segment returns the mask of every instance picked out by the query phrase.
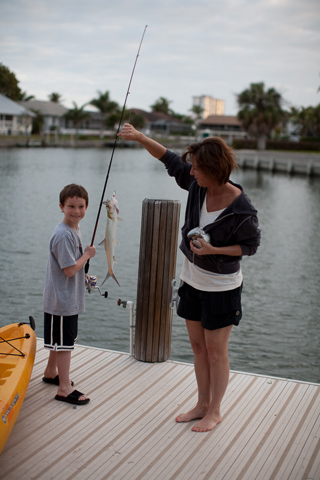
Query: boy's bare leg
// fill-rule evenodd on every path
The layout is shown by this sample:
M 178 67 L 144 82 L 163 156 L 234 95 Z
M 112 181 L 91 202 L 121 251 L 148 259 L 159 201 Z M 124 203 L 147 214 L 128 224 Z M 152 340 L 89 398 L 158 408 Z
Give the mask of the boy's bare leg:
M 58 370 L 57 359 L 60 352 L 54 351 L 55 350 L 50 350 L 49 356 L 46 368 L 44 372 L 44 377 L 47 378 L 54 379 L 58 374 Z M 70 383 L 71 385 L 71 380 Z
M 52 350 L 50 350 L 47 364 L 46 368 L 44 372 L 44 377 L 53 379 L 54 378 L 56 377 L 58 373 L 57 362 L 57 352 Z
M 70 379 L 69 375 L 71 362 L 71 351 L 58 351 L 57 354 L 57 365 L 59 377 L 59 386 L 57 392 L 58 395 L 66 397 L 73 392 L 74 389 L 72 388 Z M 80 401 L 88 398 L 84 395 L 78 398 Z

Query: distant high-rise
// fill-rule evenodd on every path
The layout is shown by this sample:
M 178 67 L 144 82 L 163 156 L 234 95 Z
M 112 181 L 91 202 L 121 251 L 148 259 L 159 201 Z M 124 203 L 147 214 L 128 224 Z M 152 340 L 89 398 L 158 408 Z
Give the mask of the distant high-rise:
M 193 96 L 193 106 L 199 106 L 203 108 L 202 118 L 204 119 L 210 116 L 211 115 L 224 115 L 225 109 L 225 101 L 214 98 L 214 97 L 202 95 L 203 96 Z

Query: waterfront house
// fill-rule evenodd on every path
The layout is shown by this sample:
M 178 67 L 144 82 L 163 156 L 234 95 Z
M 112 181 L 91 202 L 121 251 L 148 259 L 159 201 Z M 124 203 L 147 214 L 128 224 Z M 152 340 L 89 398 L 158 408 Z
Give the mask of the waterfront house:
M 81 135 L 97 135 L 100 133 L 101 123 L 101 112 L 84 110 L 88 115 L 88 117 L 82 120 L 80 125 L 76 126 L 72 120 L 64 118 L 69 109 L 59 103 L 49 101 L 33 100 L 21 103 L 30 109 L 42 115 L 44 123 L 43 124 L 43 134 L 48 135 L 51 133 L 66 135 L 75 135 L 77 131 Z
M 134 108 L 129 111 L 143 117 L 145 124 L 144 126 L 145 130 L 155 133 L 169 135 L 173 134 L 184 135 L 190 135 L 192 132 L 192 126 L 189 124 L 184 123 L 184 122 L 177 118 L 169 115 L 162 112 L 147 112 L 143 110 Z
M 32 120 L 36 115 L 26 107 L 14 101 L 2 94 L 0 94 L 0 135 L 17 135 L 21 134 L 29 136 L 32 130 Z
M 202 137 L 209 136 L 217 136 L 223 138 L 230 146 L 235 138 L 240 139 L 247 138 L 247 134 L 244 130 L 237 116 L 217 115 L 211 115 L 205 119 L 200 121 L 198 125 L 198 132 Z
M 21 102 L 21 106 L 22 105 L 30 110 L 39 114 L 43 117 L 43 131 L 46 133 L 57 130 L 58 131 L 66 126 L 66 121 L 64 116 L 68 111 L 68 109 L 62 105 L 58 103 L 49 101 L 44 101 L 32 99 L 28 101 Z

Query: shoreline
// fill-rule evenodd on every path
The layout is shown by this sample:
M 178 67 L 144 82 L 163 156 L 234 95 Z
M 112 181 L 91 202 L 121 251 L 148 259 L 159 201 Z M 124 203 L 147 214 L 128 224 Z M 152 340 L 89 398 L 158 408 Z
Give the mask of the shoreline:
M 77 139 L 73 136 L 66 138 L 55 140 L 52 138 L 47 141 L 43 141 L 39 136 L 29 138 L 28 143 L 24 135 L 12 137 L 6 136 L 0 136 L 0 149 L 3 148 L 113 148 L 115 140 L 119 148 L 143 148 L 142 146 L 132 141 L 125 141 L 121 138 L 117 140 L 114 138 L 91 138 L 85 139 L 81 138 Z M 199 141 L 193 136 L 167 136 L 155 135 L 152 138 L 169 148 L 176 148 L 174 149 L 184 148 L 194 142 Z M 315 156 L 319 156 L 320 161 L 320 150 L 310 150 L 306 149 L 296 150 L 291 150 L 271 149 L 259 150 L 250 148 L 235 148 L 235 152 L 254 152 L 258 154 L 276 153 L 281 154 L 301 154 Z
M 238 166 L 242 169 L 251 169 L 265 171 L 273 173 L 299 174 L 310 177 L 320 177 L 320 152 L 312 151 L 298 151 L 266 150 L 262 151 L 250 149 L 235 149 Z M 110 149 L 114 147 L 116 142 L 117 148 L 127 148 L 142 149 L 143 147 L 135 142 L 111 139 L 98 139 L 78 140 L 70 139 L 54 143 L 42 144 L 41 140 L 30 140 L 27 146 L 24 137 L 16 138 L 0 138 L 0 149 L 28 149 L 32 148 L 43 149 L 87 149 Z M 194 137 L 157 137 L 156 140 L 165 145 L 170 149 L 182 153 L 186 146 L 195 141 Z

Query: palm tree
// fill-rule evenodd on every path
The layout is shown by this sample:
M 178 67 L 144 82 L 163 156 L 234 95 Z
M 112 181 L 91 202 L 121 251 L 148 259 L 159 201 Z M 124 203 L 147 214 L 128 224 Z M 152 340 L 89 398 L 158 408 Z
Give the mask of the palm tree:
M 110 95 L 108 90 L 104 93 L 98 91 L 98 98 L 93 99 L 89 104 L 95 106 L 101 113 L 100 137 L 103 138 L 103 132 L 106 121 L 107 115 L 115 114 L 119 108 L 118 104 L 115 102 L 110 100 Z
M 160 112 L 170 115 L 172 114 L 172 110 L 169 107 L 170 103 L 172 103 L 173 102 L 163 97 L 161 97 L 150 107 L 153 113 L 154 112 Z
M 90 116 L 90 114 L 89 113 L 84 111 L 84 109 L 87 104 L 85 104 L 80 107 L 77 106 L 76 102 L 73 102 L 73 104 L 74 108 L 69 110 L 64 116 L 67 120 L 71 120 L 76 128 L 76 138 L 78 138 L 79 129 L 82 122 L 84 120 Z
M 301 107 L 300 109 L 293 107 L 291 109 L 291 116 L 292 122 L 300 127 L 300 135 L 306 137 L 320 137 L 320 104 L 315 107 L 310 106 L 308 107 Z
M 62 97 L 62 95 L 56 92 L 52 92 L 52 93 L 48 95 L 49 101 L 50 101 L 54 103 L 59 103 Z
M 26 102 L 31 100 L 35 98 L 35 96 L 33 95 L 28 95 L 27 92 L 22 91 L 19 97 L 19 101 L 22 101 Z
M 194 114 L 195 118 L 194 122 L 195 124 L 195 138 L 197 138 L 198 132 L 199 123 L 202 118 L 202 115 L 204 111 L 204 108 L 199 105 L 193 105 L 193 107 L 189 110 Z
M 197 121 L 201 119 L 202 117 L 203 111 L 204 113 L 204 108 L 199 105 L 192 105 L 194 106 L 190 109 L 188 110 L 190 111 L 194 114 Z
M 238 117 L 241 122 L 244 129 L 252 136 L 257 139 L 257 145 L 259 150 L 262 150 L 266 148 L 266 141 L 268 137 L 277 125 L 285 119 L 285 113 L 282 109 L 283 100 L 281 94 L 277 92 L 274 88 L 270 88 L 266 91 L 265 91 L 263 82 L 259 83 L 252 83 L 249 88 L 237 95 L 237 100 L 239 108 Z
M 143 129 L 145 125 L 145 120 L 143 116 L 143 115 L 133 111 L 129 111 L 125 116 L 125 119 L 137 129 Z
M 44 118 L 42 113 L 35 109 L 31 109 L 36 115 L 36 116 L 33 120 L 32 134 L 40 134 L 44 123 Z

